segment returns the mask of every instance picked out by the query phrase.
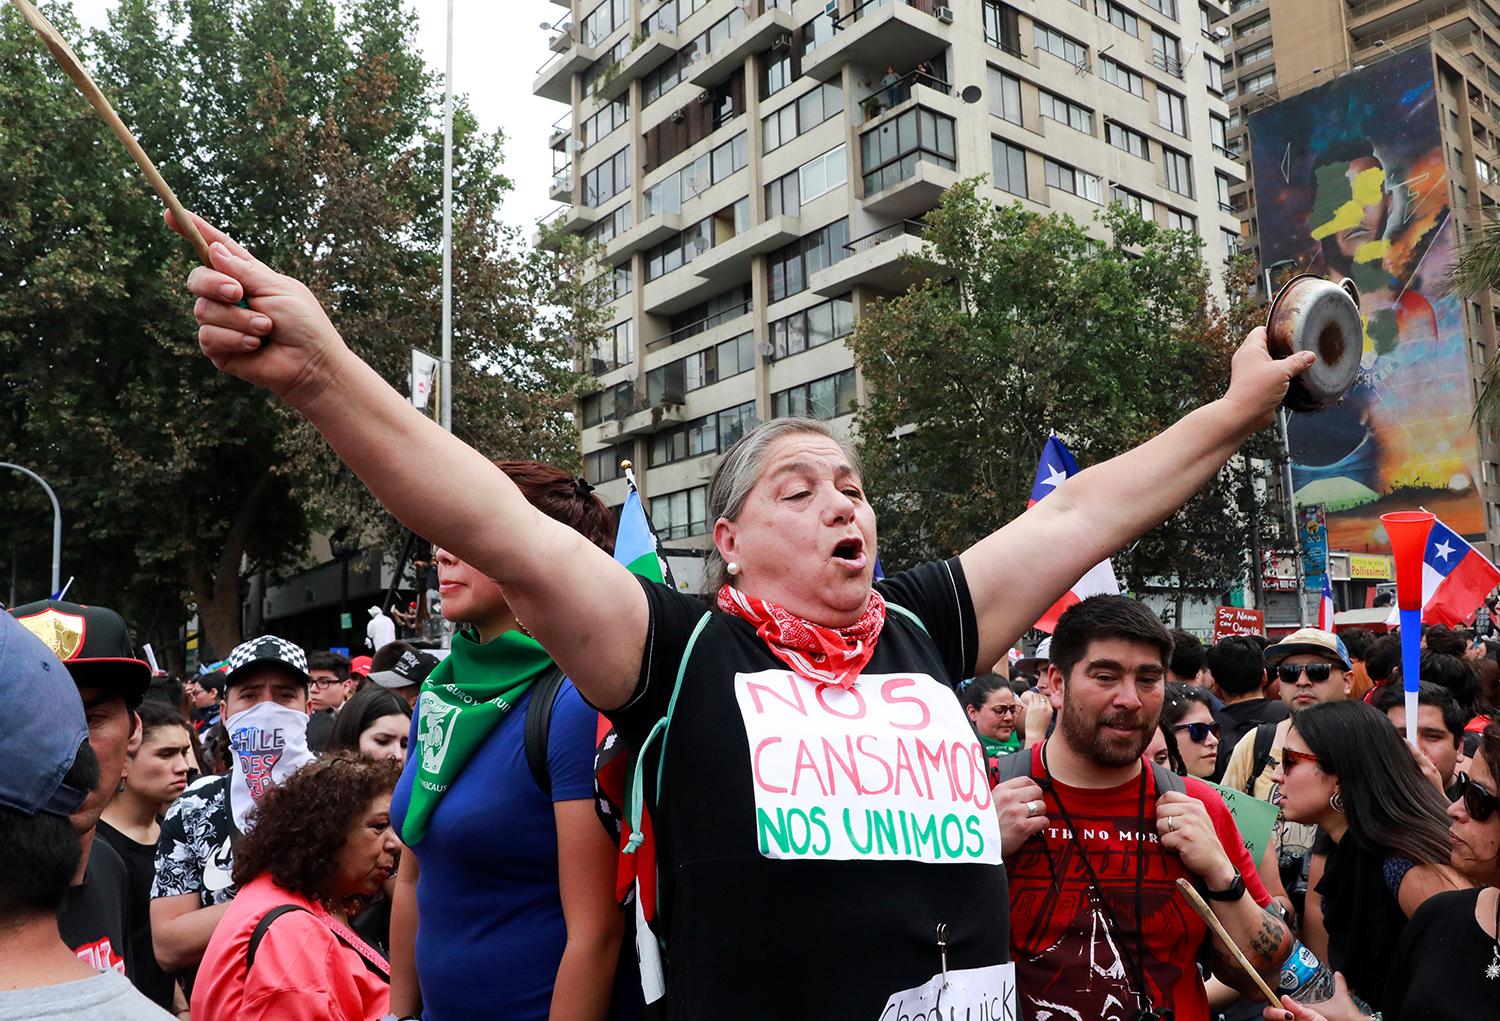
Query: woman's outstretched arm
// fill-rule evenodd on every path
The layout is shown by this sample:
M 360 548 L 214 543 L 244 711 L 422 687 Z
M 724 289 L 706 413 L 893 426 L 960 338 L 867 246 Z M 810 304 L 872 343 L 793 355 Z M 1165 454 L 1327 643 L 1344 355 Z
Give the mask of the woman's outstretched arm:
M 384 506 L 407 527 L 493 577 L 503 588 L 513 611 L 569 675 L 585 698 L 604 709 L 619 706 L 629 698 L 638 677 L 648 623 L 646 600 L 635 578 L 581 534 L 534 509 L 508 477 L 486 458 L 424 416 L 348 348 L 307 286 L 270 269 L 231 239 L 199 218 L 197 224 L 211 244 L 213 267 L 197 267 L 189 278 L 202 350 L 220 370 L 272 391 L 309 420 Z M 243 295 L 250 308 L 236 307 Z

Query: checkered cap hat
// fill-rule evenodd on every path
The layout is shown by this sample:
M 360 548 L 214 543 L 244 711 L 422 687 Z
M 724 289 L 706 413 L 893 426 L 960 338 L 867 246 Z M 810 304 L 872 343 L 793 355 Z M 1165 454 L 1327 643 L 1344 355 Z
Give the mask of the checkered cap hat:
M 306 652 L 298 645 L 287 640 L 273 635 L 266 635 L 243 642 L 232 651 L 226 661 L 227 675 L 224 682 L 226 688 L 234 683 L 242 671 L 254 665 L 274 663 L 296 676 L 303 684 L 309 683 Z

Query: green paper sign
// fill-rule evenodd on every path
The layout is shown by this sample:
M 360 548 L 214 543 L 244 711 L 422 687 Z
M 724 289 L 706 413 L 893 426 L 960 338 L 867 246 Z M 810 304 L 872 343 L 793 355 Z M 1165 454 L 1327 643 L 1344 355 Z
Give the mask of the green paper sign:
M 352 628 L 352 614 L 348 613 L 342 613 L 340 616 L 340 627 L 344 630 L 348 630 Z
M 1232 816 L 1251 859 L 1258 867 L 1267 846 L 1275 823 L 1279 815 L 1278 807 L 1268 802 L 1253 797 L 1241 791 L 1210 783 L 1210 787 L 1214 788 L 1222 797 Z

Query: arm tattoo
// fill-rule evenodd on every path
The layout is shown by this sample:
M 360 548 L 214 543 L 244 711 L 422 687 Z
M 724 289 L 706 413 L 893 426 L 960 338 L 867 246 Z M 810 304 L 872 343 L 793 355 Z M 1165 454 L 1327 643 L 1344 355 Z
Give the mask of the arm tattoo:
M 1250 940 L 1249 951 L 1253 961 L 1264 968 L 1281 964 L 1276 956 L 1282 951 L 1284 936 L 1286 931 L 1274 907 L 1263 909 L 1260 928 Z

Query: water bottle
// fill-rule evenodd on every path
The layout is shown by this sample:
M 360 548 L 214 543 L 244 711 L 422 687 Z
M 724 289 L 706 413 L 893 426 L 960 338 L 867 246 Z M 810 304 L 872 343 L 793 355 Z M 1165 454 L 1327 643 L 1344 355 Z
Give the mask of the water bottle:
M 1333 973 L 1299 940 L 1295 944 L 1291 954 L 1281 966 L 1279 974 L 1278 991 L 1303 1004 L 1316 1004 L 1332 999 L 1335 987 Z

